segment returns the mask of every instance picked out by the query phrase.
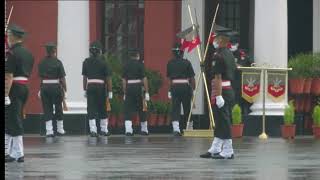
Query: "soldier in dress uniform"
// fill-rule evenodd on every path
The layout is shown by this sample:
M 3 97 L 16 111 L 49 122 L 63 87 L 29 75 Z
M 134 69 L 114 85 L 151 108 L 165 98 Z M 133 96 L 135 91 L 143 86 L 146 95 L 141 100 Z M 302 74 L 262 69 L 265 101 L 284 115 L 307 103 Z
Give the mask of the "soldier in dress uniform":
M 218 33 L 213 43 L 215 47 L 216 51 L 213 56 L 212 67 L 212 85 L 211 100 L 214 118 L 215 124 L 214 138 L 211 146 L 207 153 L 200 155 L 200 157 L 204 158 L 225 159 L 234 159 L 234 154 L 232 145 L 231 128 L 231 110 L 234 103 L 234 92 L 232 88 L 231 83 L 234 78 L 236 67 L 233 54 L 227 47 L 229 40 L 228 36 L 223 33 Z
M 181 44 L 177 43 L 172 50 L 173 54 L 174 54 L 174 58 L 169 61 L 167 65 L 167 76 L 169 79 L 169 86 L 168 97 L 172 102 L 172 111 L 171 116 L 174 136 L 181 136 L 183 133 L 183 129 L 185 129 L 188 115 L 189 115 L 191 103 L 191 99 L 193 95 L 193 91 L 195 88 L 195 80 L 194 78 L 195 74 L 192 65 L 188 60 L 183 58 L 183 52 L 180 48 Z M 184 117 L 180 119 L 181 106 L 181 102 L 183 106 Z
M 124 108 L 125 128 L 125 132 L 126 136 L 133 136 L 132 121 L 132 116 L 134 112 L 138 112 L 140 121 L 141 129 L 141 135 L 147 135 L 149 134 L 148 130 L 148 126 L 146 117 L 146 113 L 143 109 L 144 100 L 149 102 L 150 98 L 148 84 L 147 77 L 146 79 L 144 65 L 140 60 L 140 54 L 139 50 L 135 49 L 131 49 L 129 52 L 129 61 L 125 65 L 123 70 L 122 79 L 122 84 L 124 92 Z
M 108 127 L 108 121 L 106 107 L 106 97 L 108 96 L 109 100 L 111 100 L 113 95 L 112 90 L 111 71 L 108 67 L 107 63 L 102 55 L 102 46 L 100 42 L 96 41 L 90 44 L 90 57 L 86 58 L 83 63 L 82 67 L 83 83 L 83 88 L 85 92 L 85 96 L 87 99 L 87 109 L 89 122 L 90 134 L 91 137 L 97 137 L 98 135 L 97 131 L 96 120 L 100 120 L 100 135 L 105 136 L 109 136 L 110 134 Z
M 63 98 L 66 98 L 66 92 L 67 92 L 65 76 L 66 76 L 63 64 L 56 56 L 56 44 L 50 42 L 45 45 L 47 55 L 42 59 L 38 66 L 38 71 L 41 82 L 40 87 L 41 88 L 38 94 L 39 98 L 41 98 L 44 114 L 44 118 L 46 122 L 46 137 L 53 137 L 54 135 L 52 123 L 53 119 L 57 120 L 57 135 L 60 136 L 65 134 L 63 126 L 63 111 L 62 104 Z
M 6 118 L 5 127 L 5 132 L 8 137 L 8 154 L 5 159 L 6 162 L 11 162 L 15 161 L 20 162 L 24 162 L 23 137 L 22 109 L 26 102 L 29 94 L 28 85 L 28 79 L 31 74 L 34 62 L 34 58 L 30 51 L 28 50 L 22 45 L 24 37 L 26 33 L 22 28 L 16 25 L 10 25 L 8 28 L 8 44 L 10 48 L 10 52 L 5 63 L 5 70 L 9 75 L 8 81 L 9 91 L 5 95 L 5 105 L 8 105 L 8 118 Z
M 235 62 L 238 68 L 239 67 L 250 67 L 253 62 L 252 58 L 247 54 L 246 50 L 242 49 L 239 48 L 239 38 L 237 33 L 233 33 L 231 37 L 230 38 L 231 46 L 230 50 L 233 54 L 235 58 Z M 242 88 L 241 87 L 242 81 L 241 70 L 237 69 L 235 73 L 235 75 L 234 79 L 232 83 L 232 86 L 234 90 L 235 94 L 235 103 L 240 105 L 240 106 L 242 109 L 243 114 L 248 114 L 249 112 L 249 108 L 251 105 L 251 103 L 247 102 L 243 97 L 242 99 L 241 92 Z

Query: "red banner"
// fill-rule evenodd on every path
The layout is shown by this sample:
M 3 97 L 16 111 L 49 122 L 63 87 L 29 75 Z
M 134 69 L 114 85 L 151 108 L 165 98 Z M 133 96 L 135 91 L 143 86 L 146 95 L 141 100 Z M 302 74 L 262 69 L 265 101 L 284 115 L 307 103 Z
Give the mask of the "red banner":
M 242 72 L 242 97 L 246 100 L 251 103 L 253 103 L 260 94 L 260 77 L 261 73 L 259 72 Z

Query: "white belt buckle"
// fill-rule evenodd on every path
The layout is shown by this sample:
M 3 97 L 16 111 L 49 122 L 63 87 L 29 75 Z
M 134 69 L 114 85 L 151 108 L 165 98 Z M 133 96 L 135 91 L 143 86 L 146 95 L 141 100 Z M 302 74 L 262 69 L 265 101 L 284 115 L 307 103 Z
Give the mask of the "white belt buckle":
M 27 81 L 29 79 L 27 77 L 17 76 L 18 77 L 14 77 L 13 80 L 17 80 L 18 81 L 22 80 L 23 81 Z
M 130 84 L 136 83 L 140 83 L 143 82 L 139 79 L 136 79 L 134 80 L 129 80 L 127 81 L 129 85 Z
M 223 81 L 221 85 L 223 86 L 221 87 L 231 86 L 231 82 L 229 81 Z
M 99 83 L 103 84 L 105 82 L 103 80 L 99 79 L 88 79 L 88 81 L 86 82 L 91 83 Z
M 52 79 L 48 80 L 43 80 L 42 82 L 45 84 L 54 84 L 59 83 L 59 80 L 57 79 Z
M 175 83 L 188 83 L 190 82 L 186 79 L 176 79 L 171 82 Z

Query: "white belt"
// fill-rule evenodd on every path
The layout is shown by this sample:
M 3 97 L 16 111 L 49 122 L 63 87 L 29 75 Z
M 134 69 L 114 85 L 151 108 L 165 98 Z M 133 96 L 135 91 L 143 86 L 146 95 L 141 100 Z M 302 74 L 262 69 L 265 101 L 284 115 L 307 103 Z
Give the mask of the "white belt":
M 189 83 L 189 80 L 187 79 L 176 79 L 172 80 L 172 83 Z
M 231 82 L 229 81 L 222 81 L 222 87 L 231 86 Z
M 27 81 L 29 79 L 27 77 L 17 76 L 18 77 L 13 77 L 13 80 L 23 81 Z
M 42 83 L 47 84 L 56 84 L 60 82 L 59 79 L 45 79 L 47 80 L 42 80 Z
M 88 79 L 87 82 L 90 83 L 99 83 L 103 84 L 104 82 L 104 80 L 98 79 Z
M 136 80 L 128 80 L 127 83 L 129 84 L 139 83 L 143 82 L 139 79 L 134 79 Z

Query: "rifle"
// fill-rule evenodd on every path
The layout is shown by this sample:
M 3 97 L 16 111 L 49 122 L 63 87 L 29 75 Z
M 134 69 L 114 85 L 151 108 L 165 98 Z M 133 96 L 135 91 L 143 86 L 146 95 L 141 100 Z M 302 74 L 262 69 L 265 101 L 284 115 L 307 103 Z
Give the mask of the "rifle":
M 107 96 L 106 101 L 106 111 L 109 112 L 111 111 L 111 106 L 109 98 Z

